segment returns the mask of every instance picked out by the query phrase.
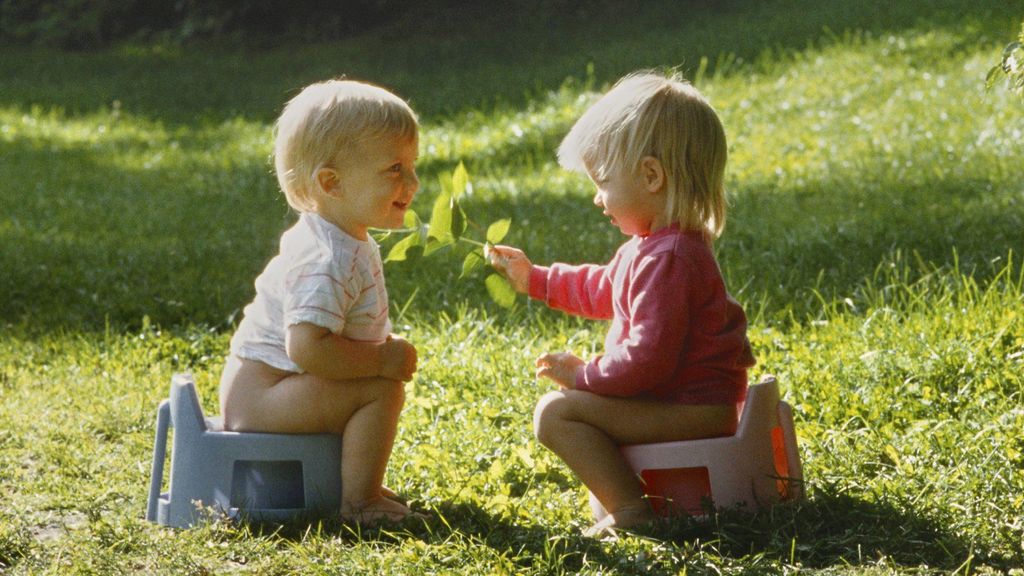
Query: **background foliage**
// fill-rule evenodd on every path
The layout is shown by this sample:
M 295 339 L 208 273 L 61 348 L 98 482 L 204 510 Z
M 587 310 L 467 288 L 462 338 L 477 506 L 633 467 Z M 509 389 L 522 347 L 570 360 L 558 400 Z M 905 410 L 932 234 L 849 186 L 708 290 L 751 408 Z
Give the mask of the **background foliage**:
M 480 17 L 518 20 L 524 18 L 541 18 L 555 14 L 576 16 L 615 4 L 606 0 L 508 0 L 498 3 L 468 3 L 451 0 L 433 0 L 426 2 L 406 0 L 220 0 L 54 0 L 43 2 L 28 0 L 10 0 L 0 4 L 0 42 L 78 49 L 95 49 L 125 41 L 140 42 L 154 41 L 191 42 L 201 39 L 262 44 L 279 44 L 290 41 L 331 40 L 351 37 L 372 28 L 390 25 L 414 26 L 423 21 L 436 19 L 467 21 Z
M 1024 243 L 1024 114 L 1020 99 L 1000 85 L 984 91 L 985 75 L 1016 30 L 1022 1 L 837 2 L 778 0 L 770 2 L 647 2 L 635 5 L 551 3 L 513 13 L 445 12 L 393 20 L 328 41 L 216 39 L 129 41 L 72 53 L 37 44 L 7 46 L 0 54 L 0 445 L 0 572 L 14 574 L 223 573 L 541 574 L 818 573 L 836 574 L 1021 573 L 1024 541 L 1024 279 L 1020 251 Z M 605 326 L 563 317 L 521 299 L 510 312 L 493 305 L 482 282 L 458 282 L 463 260 L 450 246 L 425 259 L 386 265 L 395 326 L 419 346 L 422 363 L 409 395 L 387 481 L 431 519 L 378 530 L 352 531 L 331 519 L 278 527 L 215 522 L 191 531 L 164 530 L 143 521 L 156 407 L 174 371 L 193 371 L 207 412 L 216 411 L 217 381 L 230 334 L 253 290 L 252 280 L 275 251 L 280 232 L 293 221 L 270 172 L 270 126 L 286 99 L 311 81 L 344 74 L 380 82 L 409 99 L 422 118 L 419 213 L 426 215 L 443 192 L 441 181 L 463 161 L 473 183 L 459 201 L 475 223 L 512 219 L 507 239 L 539 262 L 605 260 L 624 239 L 593 209 L 591 184 L 556 167 L 553 150 L 574 119 L 615 77 L 643 67 L 677 67 L 708 95 L 722 115 L 730 140 L 730 220 L 716 251 L 729 286 L 748 311 L 759 373 L 776 373 L 796 415 L 810 498 L 799 504 L 758 513 L 728 512 L 697 522 L 684 519 L 612 543 L 584 539 L 585 494 L 568 470 L 531 438 L 529 412 L 549 385 L 532 378 L 532 360 L 543 350 L 598 351 Z
M 1007 85 L 1019 96 L 1024 97 L 1024 22 L 1022 22 L 1020 34 L 1017 40 L 1008 44 L 1004 49 L 999 63 L 990 70 L 987 81 L 988 86 L 991 87 L 999 77 L 1005 77 Z

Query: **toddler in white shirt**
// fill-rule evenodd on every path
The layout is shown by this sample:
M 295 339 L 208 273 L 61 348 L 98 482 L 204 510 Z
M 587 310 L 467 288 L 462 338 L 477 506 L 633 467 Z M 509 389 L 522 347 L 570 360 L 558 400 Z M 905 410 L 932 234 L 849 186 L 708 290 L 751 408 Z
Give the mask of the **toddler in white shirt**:
M 413 513 L 382 485 L 404 399 L 404 382 L 411 380 L 418 360 L 415 347 L 389 330 L 388 302 L 378 245 L 368 233 L 369 228 L 401 228 L 405 213 L 420 185 L 414 168 L 418 155 L 418 119 L 406 102 L 382 88 L 356 81 L 333 80 L 310 85 L 288 103 L 276 124 L 274 157 L 277 178 L 290 206 L 300 213 L 299 221 L 282 235 L 279 251 L 256 280 L 256 293 L 235 333 L 220 384 L 220 402 L 226 430 L 285 433 L 335 433 L 343 436 L 341 518 L 363 524 L 404 518 Z

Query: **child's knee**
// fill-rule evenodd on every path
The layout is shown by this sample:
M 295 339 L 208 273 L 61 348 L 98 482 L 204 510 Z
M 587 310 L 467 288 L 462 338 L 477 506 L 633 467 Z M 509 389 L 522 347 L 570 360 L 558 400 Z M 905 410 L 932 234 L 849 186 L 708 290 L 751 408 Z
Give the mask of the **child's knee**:
M 381 379 L 379 384 L 380 388 L 380 400 L 388 405 L 400 410 L 404 406 L 405 398 L 405 386 L 403 382 L 397 380 L 387 379 Z
M 553 391 L 542 396 L 535 408 L 533 418 L 533 427 L 535 436 L 539 442 L 548 446 L 550 441 L 557 434 L 554 429 L 559 421 L 563 420 L 566 406 L 566 395 L 560 391 Z

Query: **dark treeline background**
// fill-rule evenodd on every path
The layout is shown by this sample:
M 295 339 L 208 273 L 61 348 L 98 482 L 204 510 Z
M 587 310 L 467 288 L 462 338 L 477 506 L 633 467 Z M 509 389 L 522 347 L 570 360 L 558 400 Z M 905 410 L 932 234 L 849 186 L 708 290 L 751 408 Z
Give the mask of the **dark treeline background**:
M 587 12 L 616 4 L 613 0 L 508 0 L 467 3 L 462 0 L 47 0 L 0 0 L 0 44 L 43 46 L 75 50 L 100 48 L 121 42 L 219 40 L 275 43 L 302 39 L 331 40 L 389 25 L 487 18 L 505 21 L 527 18 L 543 18 L 555 15 L 585 16 Z

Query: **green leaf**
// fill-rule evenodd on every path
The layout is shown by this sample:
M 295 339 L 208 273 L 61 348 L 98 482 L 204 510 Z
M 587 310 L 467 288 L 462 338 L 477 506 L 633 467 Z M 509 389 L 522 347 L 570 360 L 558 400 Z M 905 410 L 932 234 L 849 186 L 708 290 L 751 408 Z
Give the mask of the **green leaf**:
M 498 244 L 507 234 L 510 228 L 511 220 L 507 218 L 496 221 L 489 226 L 486 232 L 486 239 L 489 244 Z
M 418 244 L 409 248 L 406 254 L 407 260 L 414 261 L 423 256 L 424 256 L 424 247 L 420 244 Z
M 463 261 L 462 270 L 459 278 L 461 279 L 466 277 L 478 270 L 484 267 L 485 259 L 478 251 L 475 250 L 468 253 Z
M 442 192 L 435 201 L 429 223 L 428 236 L 437 240 L 443 245 L 452 244 L 455 240 L 452 231 L 453 216 L 452 205 L 452 196 L 446 192 Z
M 450 242 L 444 242 L 430 235 L 427 240 L 424 249 L 424 255 L 428 256 L 441 249 L 451 244 Z
M 516 297 L 516 293 L 509 282 L 503 277 L 497 274 L 491 274 L 485 280 L 485 284 L 489 294 L 494 302 L 505 308 L 509 308 L 515 303 Z
M 1004 60 L 1010 57 L 1012 53 L 1021 48 L 1022 48 L 1021 42 L 1014 41 L 1010 43 L 1004 48 L 1002 56 Z
M 440 188 L 440 194 L 445 195 L 453 195 L 452 184 L 452 179 L 453 173 L 446 171 L 440 173 L 438 176 L 438 181 Z
M 421 242 L 420 234 L 414 231 L 392 246 L 384 262 L 397 261 L 405 261 L 409 255 L 409 250 L 414 247 L 420 246 Z
M 991 67 L 986 76 L 985 85 L 986 89 L 990 89 L 994 86 L 996 82 L 1003 72 L 1002 65 L 998 64 L 992 67 Z
M 411 229 L 418 229 L 422 226 L 422 222 L 417 213 L 411 209 L 408 209 L 405 214 L 404 218 L 404 222 L 403 227 Z
M 465 213 L 459 204 L 453 200 L 451 234 L 455 242 L 462 236 L 466 229 L 468 224 L 468 219 Z
M 452 186 L 452 196 L 457 201 L 460 196 L 466 191 L 469 185 L 469 178 L 468 173 L 463 163 L 460 161 L 451 178 Z

